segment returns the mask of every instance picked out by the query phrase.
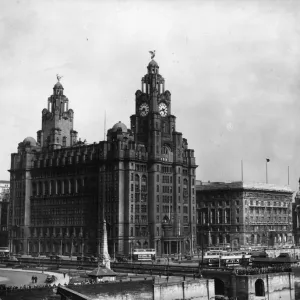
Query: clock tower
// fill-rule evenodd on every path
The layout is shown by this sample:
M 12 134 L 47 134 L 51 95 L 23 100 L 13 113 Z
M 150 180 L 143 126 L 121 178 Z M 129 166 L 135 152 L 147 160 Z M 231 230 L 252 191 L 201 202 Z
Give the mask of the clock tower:
M 144 143 L 148 150 L 149 155 L 153 159 L 160 159 L 161 149 L 162 146 L 161 141 L 162 136 L 167 143 L 170 143 L 172 139 L 172 132 L 175 131 L 175 117 L 171 113 L 171 93 L 167 90 L 165 90 L 165 80 L 159 73 L 159 67 L 156 61 L 152 59 L 147 67 L 147 74 L 142 78 L 141 83 L 142 89 L 136 92 L 136 111 L 135 115 L 131 116 L 131 128 L 135 136 L 135 141 Z
M 156 248 L 157 253 L 169 254 L 176 253 L 181 250 L 188 251 L 195 247 L 196 228 L 195 185 L 195 170 L 197 166 L 195 163 L 194 150 L 188 148 L 187 140 L 183 138 L 181 132 L 176 131 L 176 117 L 172 114 L 171 103 L 171 93 L 165 89 L 165 80 L 159 73 L 159 66 L 156 61 L 152 59 L 147 67 L 147 74 L 142 77 L 141 84 L 141 90 L 137 90 L 135 94 L 135 114 L 131 116 L 131 129 L 137 148 L 143 147 L 147 154 L 148 189 L 147 190 L 149 243 L 151 247 Z M 141 205 L 137 201 L 136 205 Z

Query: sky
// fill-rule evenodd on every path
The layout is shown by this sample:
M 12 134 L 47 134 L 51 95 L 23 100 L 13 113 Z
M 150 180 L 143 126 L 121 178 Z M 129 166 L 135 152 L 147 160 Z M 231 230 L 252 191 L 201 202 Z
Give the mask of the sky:
M 104 132 L 120 120 L 129 127 L 131 115 L 135 113 L 135 91 L 141 88 L 141 79 L 146 73 L 150 57 L 149 50 L 156 50 L 155 59 L 160 67 L 160 73 L 165 79 L 165 87 L 172 93 L 172 112 L 176 117 L 176 128 L 188 141 L 189 148 L 194 149 L 197 163 L 197 180 L 208 181 L 241 181 L 241 161 L 243 161 L 243 180 L 249 182 L 266 182 L 266 158 L 270 159 L 268 166 L 268 182 L 280 185 L 290 184 L 294 190 L 298 190 L 300 171 L 300 0 L 268 0 L 130 1 L 62 0 L 58 1 L 0 0 L 0 136 L 1 140 L 0 157 L 0 180 L 9 180 L 10 154 L 17 152 L 18 144 L 28 136 L 36 137 L 36 132 L 41 129 L 41 111 L 46 107 L 58 74 L 63 75 L 64 94 L 69 98 L 69 107 L 74 110 L 74 127 L 82 140 L 86 139 L 88 143 L 98 142 L 104 139 Z

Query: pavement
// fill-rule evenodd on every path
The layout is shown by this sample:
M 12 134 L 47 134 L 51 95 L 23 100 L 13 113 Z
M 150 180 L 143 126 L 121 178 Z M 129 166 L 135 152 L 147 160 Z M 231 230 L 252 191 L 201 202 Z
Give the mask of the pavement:
M 55 276 L 56 280 L 52 283 L 50 284 L 51 286 L 61 284 L 61 285 L 68 284 L 70 280 L 70 278 L 68 274 L 66 273 L 59 273 L 47 271 L 37 270 L 30 270 L 20 269 L 4 268 L 0 268 L 0 270 L 16 272 L 20 272 L 29 273 L 30 278 L 31 276 L 30 272 L 31 273 L 38 274 L 38 273 L 52 276 L 53 275 Z M 42 283 L 38 282 L 38 284 L 46 284 L 46 282 Z M 30 283 L 29 285 L 34 285 L 36 284 Z M 3 283 L 5 283 L 4 281 Z M 26 284 L 28 285 L 28 283 Z M 21 283 L 20 285 L 22 285 Z

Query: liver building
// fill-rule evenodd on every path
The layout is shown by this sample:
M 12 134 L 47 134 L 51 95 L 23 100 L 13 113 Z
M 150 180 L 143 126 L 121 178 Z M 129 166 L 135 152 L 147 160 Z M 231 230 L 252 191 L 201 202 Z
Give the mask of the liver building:
M 133 248 L 156 248 L 157 255 L 188 252 L 195 248 L 196 232 L 196 218 L 195 163 L 194 150 L 189 149 L 187 141 L 176 128 L 176 118 L 172 113 L 171 93 L 165 89 L 165 80 L 159 73 L 159 65 L 152 59 L 147 67 L 147 74 L 141 79 L 141 89 L 135 92 L 135 112 L 130 118 L 130 130 L 120 121 L 107 131 L 107 139 L 98 143 L 89 144 L 79 139 L 73 127 L 74 113 L 69 107 L 69 100 L 66 96 L 59 77 L 53 89 L 53 94 L 48 98 L 47 107 L 42 110 L 42 128 L 37 133 L 37 140 L 28 136 L 18 146 L 18 152 L 11 155 L 10 183 L 11 187 L 11 201 L 9 215 L 9 244 L 11 252 L 16 254 L 49 255 L 53 254 L 70 255 L 100 255 L 103 222 L 107 223 L 108 248 L 111 256 L 119 254 L 129 255 Z

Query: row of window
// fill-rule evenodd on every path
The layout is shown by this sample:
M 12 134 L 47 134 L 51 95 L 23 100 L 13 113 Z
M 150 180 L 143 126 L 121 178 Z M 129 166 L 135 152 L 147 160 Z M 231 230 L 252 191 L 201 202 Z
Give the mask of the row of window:
M 86 224 L 86 220 L 84 218 L 80 217 L 76 217 L 60 218 L 38 218 L 32 217 L 31 220 L 31 224 L 32 226 L 45 225 L 84 225 Z
M 58 207 L 54 208 L 42 208 L 32 209 L 32 216 L 40 216 L 45 215 L 43 216 L 50 215 L 67 215 L 65 214 L 71 215 L 82 214 L 86 212 L 86 210 L 82 208 L 69 208 L 67 209 L 63 208 Z
M 55 180 L 39 182 L 34 182 L 32 185 L 32 194 L 33 196 L 44 195 L 53 195 L 66 194 L 79 193 L 84 191 L 85 184 L 86 182 L 86 178 L 79 178 L 75 179 Z
M 206 202 L 202 202 L 201 205 L 205 207 L 214 207 L 218 206 L 222 207 L 225 206 L 230 206 L 231 202 L 228 200 L 224 201 L 220 201 Z M 239 200 L 235 200 L 232 204 L 238 206 L 239 206 L 240 202 Z
M 86 203 L 91 202 L 91 198 L 75 198 L 71 197 L 69 198 L 52 198 L 46 199 L 48 198 L 36 199 L 32 199 L 31 201 L 32 206 L 41 205 L 44 207 L 46 205 L 62 205 L 66 204 L 70 205 L 81 205 Z
M 252 217 L 251 215 L 250 220 L 252 222 L 287 222 L 288 218 L 287 217 L 275 216 L 269 217 L 271 216 L 265 217 L 266 216 L 256 217 Z
M 77 155 L 75 156 L 59 157 L 52 159 L 51 157 L 50 159 L 36 160 L 34 161 L 33 165 L 35 168 L 39 168 L 55 166 L 60 166 L 76 164 L 80 163 L 84 163 L 88 161 L 91 161 L 95 159 L 95 153 L 90 153 L 86 155 L 84 154 L 80 155 L 82 156 Z
M 252 208 L 252 206 L 249 210 L 249 213 L 252 214 L 269 214 L 273 213 L 274 214 L 285 214 L 287 213 L 287 209 L 285 208 L 272 208 L 268 207 L 267 209 L 263 208 Z
M 275 206 L 288 207 L 289 205 L 289 203 L 288 202 L 278 201 L 258 201 L 250 200 L 250 205 L 253 206 Z

